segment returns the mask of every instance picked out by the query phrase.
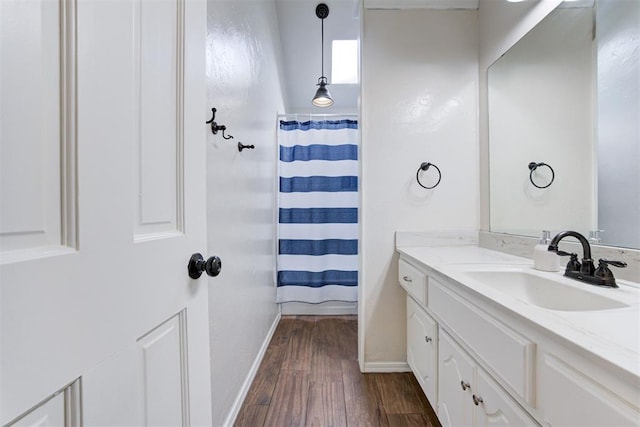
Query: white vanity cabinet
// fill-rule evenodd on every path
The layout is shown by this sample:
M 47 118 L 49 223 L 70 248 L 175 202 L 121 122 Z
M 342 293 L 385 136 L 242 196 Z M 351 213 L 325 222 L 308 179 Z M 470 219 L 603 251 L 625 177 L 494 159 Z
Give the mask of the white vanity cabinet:
M 445 332 L 441 332 L 440 336 L 439 371 L 439 393 L 438 416 L 443 427 L 470 426 L 534 426 L 538 425 L 502 388 L 487 372 L 483 369 Z
M 417 379 L 427 398 L 434 406 L 437 401 L 438 346 L 438 325 L 434 319 L 409 296 L 407 296 L 407 361 Z
M 640 356 L 625 347 L 613 348 L 608 359 L 600 356 L 591 347 L 606 348 L 607 336 L 592 346 L 578 345 L 577 337 L 598 333 L 602 329 L 585 329 L 594 320 L 579 313 L 557 314 L 548 311 L 520 313 L 510 301 L 498 299 L 460 274 L 456 268 L 444 268 L 442 253 L 436 252 L 433 264 L 416 257 L 405 257 L 401 254 L 398 280 L 407 293 L 407 360 L 443 426 L 595 426 L 640 426 L 640 378 L 633 365 L 634 360 L 640 361 Z M 620 310 L 600 318 L 615 325 L 617 316 L 627 320 L 629 311 Z M 478 250 L 478 259 L 489 260 L 490 254 Z M 449 247 L 448 252 L 452 260 L 459 262 L 454 250 Z M 464 255 L 473 252 L 466 248 L 459 252 Z M 617 330 L 618 335 L 612 334 L 614 339 L 625 332 Z M 572 324 L 574 318 L 582 320 Z

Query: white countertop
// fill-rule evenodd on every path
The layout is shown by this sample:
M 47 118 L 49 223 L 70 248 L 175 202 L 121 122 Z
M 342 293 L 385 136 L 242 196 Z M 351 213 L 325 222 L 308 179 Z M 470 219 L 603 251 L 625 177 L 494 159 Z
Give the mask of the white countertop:
M 519 316 L 598 357 L 640 380 L 640 284 L 621 280 L 617 280 L 619 288 L 602 288 L 564 277 L 563 272 L 551 273 L 534 270 L 532 260 L 470 245 L 457 244 L 453 246 L 397 246 L 396 250 L 407 260 L 417 266 L 440 273 L 454 281 L 466 290 L 501 306 L 514 315 Z M 465 272 L 472 270 L 494 269 L 497 268 L 514 268 L 530 270 L 536 275 L 560 281 L 567 286 L 574 287 L 607 297 L 624 303 L 628 307 L 605 310 L 583 311 L 566 311 L 546 309 L 516 298 L 468 276 Z

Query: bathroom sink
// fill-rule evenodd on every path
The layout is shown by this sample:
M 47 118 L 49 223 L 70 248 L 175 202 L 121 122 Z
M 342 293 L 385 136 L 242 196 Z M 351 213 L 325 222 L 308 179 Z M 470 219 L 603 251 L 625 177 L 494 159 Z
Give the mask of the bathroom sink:
M 565 282 L 566 279 L 555 280 L 538 275 L 531 271 L 517 269 L 519 270 L 466 271 L 463 273 L 470 278 L 521 301 L 546 309 L 561 311 L 591 311 L 606 310 L 629 307 L 630 306 L 624 303 L 597 293 L 571 286 Z

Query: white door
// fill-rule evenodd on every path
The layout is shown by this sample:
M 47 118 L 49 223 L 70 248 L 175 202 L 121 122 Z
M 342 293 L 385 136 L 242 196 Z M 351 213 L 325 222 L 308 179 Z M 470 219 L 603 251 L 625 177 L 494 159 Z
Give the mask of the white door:
M 205 64 L 206 2 L 202 0 L 0 0 L 1 48 L 0 240 L 1 368 L 0 424 L 57 425 L 62 418 L 66 425 L 211 425 L 211 416 L 207 296 L 207 279 L 189 279 L 186 266 L 193 252 L 206 254 L 205 189 Z

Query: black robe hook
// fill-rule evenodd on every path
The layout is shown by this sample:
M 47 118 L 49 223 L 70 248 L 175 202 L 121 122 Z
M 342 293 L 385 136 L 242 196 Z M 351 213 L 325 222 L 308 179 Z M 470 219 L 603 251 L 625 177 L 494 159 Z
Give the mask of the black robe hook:
M 215 115 L 217 111 L 216 107 L 211 109 L 212 113 L 212 117 L 210 120 L 206 121 L 206 124 L 210 124 L 211 126 L 211 130 L 214 135 L 218 133 L 218 131 L 222 131 L 222 137 L 227 140 L 235 138 L 231 135 L 225 135 L 226 127 L 225 125 L 218 125 L 215 121 Z
M 246 145 L 241 142 L 238 142 L 237 147 L 238 147 L 238 151 L 241 152 L 245 149 L 254 149 L 255 147 L 256 146 L 252 144 L 250 145 Z

